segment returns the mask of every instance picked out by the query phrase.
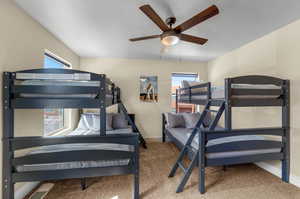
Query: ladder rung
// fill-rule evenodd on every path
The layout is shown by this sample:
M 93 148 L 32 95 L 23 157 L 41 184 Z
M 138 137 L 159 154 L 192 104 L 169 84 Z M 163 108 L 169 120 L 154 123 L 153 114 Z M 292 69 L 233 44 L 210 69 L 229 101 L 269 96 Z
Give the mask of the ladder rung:
M 217 110 L 211 110 L 207 109 L 206 111 L 210 112 L 214 112 L 217 113 L 219 111 Z
M 179 162 L 177 163 L 179 167 L 183 170 L 184 173 L 186 173 L 187 169 L 185 168 L 181 162 Z
M 193 150 L 193 147 L 190 145 L 186 145 L 186 148 L 190 149 L 188 150 Z

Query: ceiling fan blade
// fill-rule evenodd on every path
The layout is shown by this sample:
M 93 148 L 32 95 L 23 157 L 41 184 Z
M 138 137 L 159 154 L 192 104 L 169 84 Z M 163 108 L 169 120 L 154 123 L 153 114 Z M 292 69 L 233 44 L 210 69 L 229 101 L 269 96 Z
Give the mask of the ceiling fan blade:
M 202 45 L 205 44 L 208 40 L 204 38 L 197 37 L 190 35 L 184 34 L 180 34 L 180 39 L 184 41 L 190 42 Z
M 142 37 L 134 38 L 128 39 L 133 42 L 135 41 L 138 41 L 150 39 L 160 38 L 160 35 L 154 35 L 150 36 L 148 36 Z
M 219 12 L 219 10 L 217 6 L 214 5 L 210 7 L 203 11 L 186 21 L 180 25 L 179 25 L 173 30 L 180 32 L 182 32 L 204 21 L 218 14 Z
M 140 10 L 150 18 L 162 31 L 166 31 L 170 30 L 169 28 L 160 17 L 152 8 L 150 5 L 144 5 L 140 7 Z

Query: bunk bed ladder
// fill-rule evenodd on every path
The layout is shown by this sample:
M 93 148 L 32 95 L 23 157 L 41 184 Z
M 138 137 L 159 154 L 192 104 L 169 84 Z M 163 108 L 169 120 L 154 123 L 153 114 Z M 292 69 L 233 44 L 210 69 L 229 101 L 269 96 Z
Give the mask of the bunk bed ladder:
M 125 107 L 121 100 L 119 100 L 118 107 L 119 111 L 122 111 L 123 112 L 125 116 L 132 128 L 134 132 L 139 134 L 140 145 L 141 144 L 146 150 L 147 148 L 146 141 L 144 139 L 136 125 L 135 122 L 133 122 L 131 118 L 130 118 L 126 108 Z
M 188 180 L 191 174 L 194 167 L 199 163 L 199 165 L 202 170 L 202 162 L 199 157 L 203 154 L 202 150 L 197 149 L 199 150 L 193 148 L 191 145 L 193 140 L 199 132 L 199 145 L 203 136 L 201 134 L 201 129 L 203 126 L 204 121 L 210 112 L 215 112 L 216 114 L 214 118 L 210 123 L 209 127 L 209 130 L 214 130 L 217 125 L 219 120 L 220 120 L 221 116 L 225 109 L 225 102 L 221 103 L 218 110 L 212 110 L 210 109 L 212 100 L 211 102 L 211 99 L 205 106 L 205 107 L 198 121 L 189 138 L 182 149 L 176 162 L 172 168 L 171 173 L 170 171 L 169 177 L 173 177 L 175 174 L 178 168 L 182 169 L 184 173 L 180 183 L 177 188 L 176 193 L 178 193 L 182 192 L 184 187 Z M 183 163 L 183 159 L 186 154 L 187 156 L 187 154 L 189 150 L 191 150 L 196 151 L 189 164 L 186 168 Z M 201 176 L 200 179 L 201 181 Z

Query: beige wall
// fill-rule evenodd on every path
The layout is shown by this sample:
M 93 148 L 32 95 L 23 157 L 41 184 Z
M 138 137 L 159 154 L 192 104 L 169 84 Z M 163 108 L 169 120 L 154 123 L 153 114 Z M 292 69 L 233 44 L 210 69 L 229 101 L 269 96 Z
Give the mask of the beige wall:
M 300 128 L 300 123 L 297 116 L 300 114 L 300 103 L 299 105 L 300 94 L 299 90 L 300 82 L 300 21 L 297 21 L 259 39 L 212 61 L 208 63 L 208 79 L 215 85 L 222 85 L 225 77 L 231 77 L 235 76 L 256 74 L 261 75 L 269 75 L 291 80 L 291 173 L 295 176 L 300 176 L 300 157 L 298 154 L 300 150 L 300 136 L 299 132 Z M 233 113 L 234 127 L 244 128 L 242 127 L 267 126 L 277 126 L 281 125 L 280 120 L 281 114 L 279 108 L 236 108 Z M 271 164 L 274 166 L 279 167 L 280 166 L 278 162 Z
M 39 24 L 17 7 L 13 1 L 14 0 L 0 0 L 0 66 L 1 78 L 3 71 L 13 71 L 34 68 L 38 68 L 43 66 L 43 54 L 45 49 L 49 50 L 72 63 L 75 69 L 79 64 L 79 57 L 68 48 L 60 41 L 56 39 L 53 35 L 48 32 Z M 29 111 L 31 110 L 17 110 L 16 113 L 15 130 L 15 134 L 19 136 L 22 135 L 42 135 L 43 126 L 41 110 Z M 0 113 L 0 127 L 2 130 L 2 113 Z M 1 154 L 1 160 L 2 158 L 2 146 L 0 146 Z M 1 99 L 0 103 L 2 103 Z
M 199 74 L 201 79 L 207 80 L 206 63 L 179 62 L 161 61 L 142 60 L 120 59 L 81 59 L 81 69 L 83 70 L 106 74 L 110 78 L 121 88 L 121 93 L 122 99 L 129 112 L 136 114 L 137 124 L 144 136 L 148 138 L 161 137 L 161 113 L 166 112 L 171 110 L 171 72 L 194 72 Z M 139 77 L 142 75 L 154 75 L 158 76 L 158 103 L 151 103 L 141 102 L 139 99 Z

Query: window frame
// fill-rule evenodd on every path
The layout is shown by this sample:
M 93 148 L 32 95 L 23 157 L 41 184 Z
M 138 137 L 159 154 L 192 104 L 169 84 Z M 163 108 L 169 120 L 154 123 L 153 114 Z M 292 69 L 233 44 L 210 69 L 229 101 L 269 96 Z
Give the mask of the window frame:
M 63 133 L 71 128 L 71 110 L 62 109 L 63 111 L 63 127 L 53 131 L 54 132 L 51 132 L 46 135 L 44 121 L 44 116 L 43 119 L 43 126 L 44 131 L 43 132 L 43 136 L 49 137 L 58 135 L 63 134 Z M 63 69 L 72 69 L 72 64 L 64 59 L 58 56 L 50 51 L 46 49 L 45 50 L 43 56 L 45 62 L 45 58 L 47 57 L 51 58 L 60 63 L 64 65 Z M 45 69 L 45 66 L 44 67 Z

